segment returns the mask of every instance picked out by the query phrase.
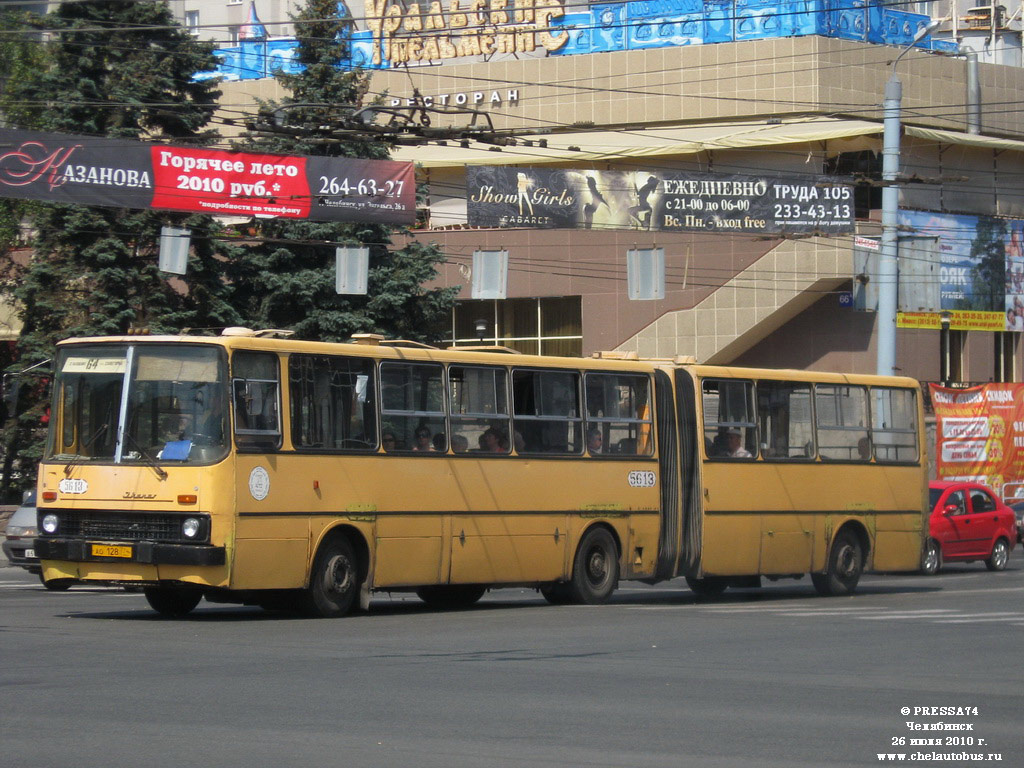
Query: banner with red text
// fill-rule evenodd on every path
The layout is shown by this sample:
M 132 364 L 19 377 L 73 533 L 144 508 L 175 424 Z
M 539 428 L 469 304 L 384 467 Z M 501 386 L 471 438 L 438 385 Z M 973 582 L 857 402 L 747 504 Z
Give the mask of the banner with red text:
M 1024 383 L 991 383 L 959 390 L 930 384 L 931 399 L 936 417 L 936 454 L 937 480 L 981 481 L 1003 498 L 1017 497 L 1024 498 Z
M 0 197 L 103 206 L 164 209 L 220 215 L 293 218 L 326 221 L 355 221 L 403 225 L 415 222 L 415 183 L 412 163 L 394 161 L 274 155 L 144 143 L 128 140 L 32 132 L 0 128 Z

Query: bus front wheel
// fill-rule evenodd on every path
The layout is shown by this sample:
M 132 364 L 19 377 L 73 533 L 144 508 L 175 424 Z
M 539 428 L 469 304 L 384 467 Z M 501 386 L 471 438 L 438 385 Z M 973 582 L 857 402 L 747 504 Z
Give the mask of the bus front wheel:
M 346 538 L 335 538 L 324 543 L 320 548 L 315 559 L 311 573 L 309 586 L 305 593 L 305 606 L 308 613 L 318 617 L 331 618 L 344 616 L 351 610 L 359 591 L 359 562 L 352 546 Z
M 191 612 L 198 604 L 203 596 L 199 590 L 164 587 L 145 587 L 144 592 L 145 598 L 153 610 L 165 617 L 176 618 L 184 616 Z
M 618 549 L 613 536 L 606 528 L 596 527 L 589 530 L 584 536 L 578 547 L 573 567 L 572 578 L 569 584 L 569 591 L 573 603 L 594 605 L 606 602 L 617 587 L 618 579 Z
M 837 596 L 850 594 L 855 590 L 863 570 L 863 553 L 860 541 L 854 533 L 848 530 L 843 530 L 833 540 L 826 572 L 821 574 L 811 573 L 812 582 L 818 593 L 824 596 Z

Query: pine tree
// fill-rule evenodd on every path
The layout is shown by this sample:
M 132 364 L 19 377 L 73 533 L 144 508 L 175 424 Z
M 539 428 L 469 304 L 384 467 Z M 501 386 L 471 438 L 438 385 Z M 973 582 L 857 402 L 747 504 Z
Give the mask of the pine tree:
M 360 331 L 428 342 L 439 339 L 449 318 L 456 290 L 423 287 L 437 275 L 436 264 L 444 260 L 437 248 L 412 241 L 402 249 L 392 246 L 392 229 L 382 225 L 284 220 L 261 220 L 254 224 L 261 242 L 251 247 L 246 259 L 233 261 L 231 280 L 235 290 L 236 306 L 252 326 L 292 329 L 299 338 L 341 341 Z M 309 0 L 294 17 L 298 45 L 296 59 L 304 69 L 300 74 L 278 73 L 277 78 L 291 95 L 280 102 L 263 103 L 262 110 L 280 120 L 286 129 L 276 136 L 250 135 L 240 149 L 279 154 L 387 159 L 388 146 L 371 136 L 356 136 L 343 142 L 326 142 L 323 127 L 336 125 L 340 114 L 351 113 L 361 104 L 369 85 L 365 73 L 340 69 L 346 53 L 345 34 L 352 20 L 339 17 L 337 0 Z M 335 293 L 334 254 L 336 246 L 363 246 L 371 249 L 367 296 L 340 296 Z
M 8 35 L 0 36 L 0 125 L 18 121 L 24 114 L 24 106 L 13 100 L 11 93 L 13 86 L 32 72 L 43 66 L 44 60 L 43 50 L 31 25 L 32 16 L 24 11 L 0 8 L 0 30 L 8 31 Z M 24 201 L 11 199 L 0 199 L 0 254 L 7 254 L 9 250 L 17 245 L 21 234 L 21 222 L 32 205 Z
M 224 259 L 218 252 L 216 223 L 208 216 L 44 203 L 32 204 L 28 218 L 33 234 L 31 261 L 25 267 L 10 266 L 7 277 L 23 320 L 15 368 L 21 369 L 52 356 L 54 343 L 63 337 L 122 333 L 132 327 L 147 327 L 156 332 L 178 331 L 184 327 L 222 327 L 240 322 L 228 299 L 230 288 L 224 279 Z M 205 145 L 217 136 L 207 128 L 220 94 L 210 81 L 194 81 L 194 74 L 215 67 L 211 44 L 200 43 L 176 24 L 166 3 L 109 1 L 64 3 L 35 23 L 52 31 L 44 47 L 45 65 L 11 79 L 5 92 L 7 120 L 13 127 L 125 139 L 130 142 L 161 140 Z M 23 387 L 15 436 L 6 434 L 8 476 L 15 447 L 24 466 L 38 459 L 40 448 L 39 425 L 47 405 L 41 387 Z M 160 228 L 168 224 L 190 228 L 194 234 L 188 273 L 183 279 L 168 280 L 157 268 Z
M 1002 311 L 1005 292 L 1005 262 L 1007 229 L 1005 220 L 989 216 L 979 216 L 976 231 L 976 236 L 971 245 L 970 257 L 978 262 L 971 270 L 972 286 L 972 293 L 963 303 L 963 309 L 969 309 L 987 311 Z

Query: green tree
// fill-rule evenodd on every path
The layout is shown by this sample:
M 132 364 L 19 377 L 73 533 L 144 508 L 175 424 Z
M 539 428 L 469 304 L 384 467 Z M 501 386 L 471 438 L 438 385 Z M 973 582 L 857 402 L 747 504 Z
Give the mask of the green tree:
M 1002 311 L 1005 293 L 1005 261 L 1007 228 L 1005 220 L 989 216 L 979 216 L 975 237 L 971 245 L 970 257 L 977 262 L 971 271 L 972 287 L 971 294 L 959 303 L 958 309 L 985 311 Z
M 28 217 L 33 236 L 31 260 L 22 267 L 12 265 L 6 277 L 20 308 L 23 325 L 14 368 L 22 369 L 52 356 L 53 344 L 62 337 L 121 333 L 132 327 L 147 327 L 156 332 L 177 331 L 184 327 L 213 327 L 238 324 L 239 319 L 228 299 L 230 290 L 224 278 L 224 258 L 216 245 L 217 225 L 207 216 L 43 203 L 31 205 Z M 127 139 L 209 143 L 217 134 L 207 128 L 220 93 L 210 81 L 195 81 L 192 76 L 215 66 L 211 45 L 199 42 L 176 24 L 166 2 L 141 3 L 109 1 L 64 3 L 34 24 L 52 31 L 42 50 L 43 64 L 9 79 L 5 93 L 8 122 L 15 127 Z M 41 387 L 23 387 L 15 426 L 8 422 L 5 483 L 15 451 L 27 466 L 38 459 L 40 451 L 39 426 L 47 405 Z M 160 228 L 168 223 L 194 231 L 187 276 L 170 280 L 157 269 Z
M 231 279 L 235 292 L 236 306 L 249 325 L 292 329 L 299 338 L 340 341 L 357 332 L 378 332 L 390 336 L 429 342 L 440 338 L 447 323 L 456 290 L 424 287 L 437 275 L 436 265 L 444 258 L 434 246 L 412 241 L 399 249 L 392 244 L 394 230 L 382 225 L 286 220 L 259 220 L 252 225 L 259 239 L 244 259 L 233 261 Z M 296 58 L 304 70 L 298 74 L 278 73 L 277 78 L 291 95 L 281 101 L 261 104 L 264 115 L 273 114 L 284 127 L 278 135 L 249 135 L 239 149 L 294 155 L 387 159 L 389 147 L 369 134 L 355 135 L 344 141 L 324 141 L 331 132 L 321 127 L 336 125 L 340 115 L 350 114 L 361 104 L 369 87 L 366 74 L 340 68 L 346 54 L 346 34 L 352 20 L 338 16 L 337 0 L 309 0 L 294 17 L 298 42 Z M 334 248 L 338 246 L 367 246 L 371 251 L 367 296 L 340 296 L 335 293 Z
M 14 100 L 11 95 L 15 84 L 44 65 L 44 52 L 33 24 L 33 16 L 25 11 L 0 8 L 0 65 L 0 125 L 17 122 L 25 117 L 25 107 Z M 20 242 L 21 233 L 21 223 L 31 204 L 17 200 L 0 198 L 0 255 L 5 255 Z

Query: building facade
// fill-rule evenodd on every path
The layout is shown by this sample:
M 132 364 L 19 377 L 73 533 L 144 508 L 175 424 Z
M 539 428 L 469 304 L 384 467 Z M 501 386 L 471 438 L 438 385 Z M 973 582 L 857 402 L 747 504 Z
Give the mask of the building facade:
M 899 48 L 813 35 L 686 46 L 457 63 L 373 72 L 371 89 L 397 108 L 427 103 L 459 109 L 430 113 L 434 126 L 466 120 L 470 112 L 483 113 L 496 132 L 515 135 L 516 145 L 447 139 L 398 148 L 394 158 L 416 162 L 427 191 L 422 226 L 412 236 L 438 243 L 448 257 L 441 282 L 463 286 L 449 341 L 465 345 L 483 339 L 523 350 L 583 354 L 609 349 L 655 356 L 693 355 L 700 361 L 874 372 L 879 318 L 872 310 L 871 260 L 856 245 L 877 240 L 880 214 L 879 158 L 882 146 L 881 98 Z M 832 176 L 856 181 L 856 230 L 838 235 L 785 236 L 699 231 L 663 231 L 647 226 L 597 228 L 483 227 L 471 224 L 467 201 L 467 168 L 493 166 L 586 172 L 732 174 L 803 179 Z M 999 219 L 1011 233 L 1024 213 L 1024 139 L 1014 107 L 1024 87 L 1024 70 L 1003 65 L 979 64 L 981 124 L 971 124 L 967 60 L 911 49 L 898 64 L 903 83 L 900 211 Z M 943 265 L 939 242 L 930 277 L 907 267 L 928 262 L 906 250 L 920 235 L 905 223 L 901 230 L 902 306 L 909 321 L 897 330 L 897 369 L 923 380 L 1021 380 L 1020 332 L 991 322 L 1004 305 L 989 305 L 985 330 L 941 322 L 944 306 L 919 304 L 925 282 L 942 299 L 947 273 L 970 268 Z M 665 267 L 664 298 L 630 300 L 626 264 L 631 249 L 663 249 Z M 471 289 L 474 252 L 507 251 L 507 299 L 473 299 Z M 280 96 L 274 80 L 261 79 L 223 84 L 232 103 Z M 958 225 L 937 239 L 959 254 L 978 235 Z

